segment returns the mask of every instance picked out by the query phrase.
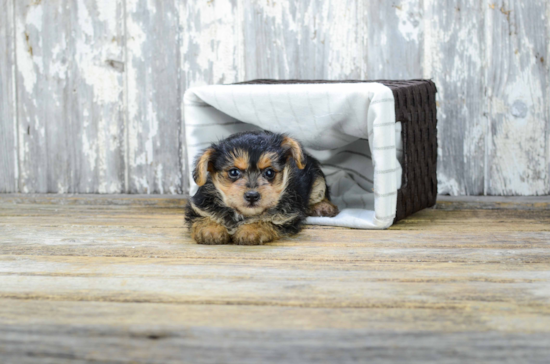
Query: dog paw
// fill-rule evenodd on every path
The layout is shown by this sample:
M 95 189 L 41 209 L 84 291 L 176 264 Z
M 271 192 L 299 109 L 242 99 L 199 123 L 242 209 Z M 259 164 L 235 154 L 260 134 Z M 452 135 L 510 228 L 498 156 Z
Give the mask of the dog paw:
M 233 243 L 239 245 L 261 245 L 268 242 L 278 239 L 279 235 L 275 229 L 272 224 L 260 222 L 261 223 L 256 223 L 241 225 L 237 230 L 233 236 Z
M 332 217 L 337 216 L 339 212 L 338 208 L 327 199 L 322 200 L 322 201 L 312 205 L 309 208 L 309 216 L 326 217 Z
M 191 234 L 193 239 L 199 244 L 215 245 L 216 244 L 230 244 L 231 238 L 226 228 L 223 226 L 209 219 L 206 218 L 196 222 L 192 225 Z

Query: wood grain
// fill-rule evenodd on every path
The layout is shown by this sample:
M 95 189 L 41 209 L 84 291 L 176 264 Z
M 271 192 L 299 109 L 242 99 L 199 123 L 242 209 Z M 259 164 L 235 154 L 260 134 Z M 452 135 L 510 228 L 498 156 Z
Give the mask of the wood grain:
M 61 325 L 37 325 L 29 333 L 31 325 L 6 325 L 0 340 L 0 349 L 5 363 L 87 363 L 91 362 L 112 363 L 176 363 L 181 362 L 206 363 L 355 363 L 364 361 L 382 363 L 447 363 L 470 362 L 497 363 L 507 362 L 546 363 L 548 354 L 547 343 L 550 336 L 546 333 L 502 333 L 497 331 L 451 332 L 437 336 L 436 332 L 387 330 L 389 325 L 400 318 L 379 317 L 374 313 L 369 322 L 381 321 L 379 325 L 366 325 L 362 328 L 353 330 L 345 329 L 296 330 L 282 329 L 238 329 L 188 325 L 189 321 L 177 320 L 183 326 L 163 325 L 149 329 L 130 324 L 124 319 L 131 307 L 126 306 L 111 314 L 120 324 L 115 327 L 95 324 L 72 327 Z M 253 319 L 256 315 L 247 315 L 248 311 L 228 312 L 223 318 L 233 314 L 245 321 Z M 263 310 L 263 314 L 272 314 L 274 321 L 290 313 L 286 311 Z M 301 322 L 321 316 L 310 315 L 302 310 L 297 318 Z M 219 317 L 217 306 L 208 309 L 215 317 Z M 122 357 L 118 347 L 126 348 Z M 166 304 L 155 308 L 165 311 Z M 186 314 L 180 311 L 175 315 L 180 317 Z M 68 306 L 64 305 L 58 309 L 65 311 Z M 370 326 L 382 326 L 382 329 L 374 329 Z
M 541 0 L 521 2 L 465 0 L 455 1 L 418 0 L 398 2 L 382 2 L 310 0 L 295 2 L 265 0 L 167 1 L 126 0 L 62 2 L 2 0 L 2 34 L 0 122 L 1 156 L 0 192 L 121 193 L 185 194 L 188 190 L 181 99 L 187 87 L 234 82 L 257 78 L 349 79 L 406 78 L 433 78 L 438 87 L 439 145 L 438 185 L 440 193 L 455 195 L 541 195 L 550 193 L 550 90 L 549 3 Z
M 247 79 L 260 78 L 303 79 L 364 79 L 367 75 L 367 23 L 365 19 L 368 9 L 363 2 L 355 0 L 332 2 L 313 0 L 296 2 L 258 1 L 243 1 L 242 8 L 244 19 L 244 50 L 252 50 L 245 53 L 244 61 L 245 75 Z
M 0 37 L 0 171 L 0 193 L 9 193 L 18 192 L 18 161 L 17 153 L 18 149 L 17 142 L 17 121 L 15 109 L 16 102 L 15 79 L 15 58 L 14 35 L 15 30 L 13 12 L 13 4 L 11 0 L 0 0 Z
M 462 209 L 460 210 L 494 209 L 534 210 L 546 210 L 550 209 L 550 196 L 464 196 L 457 197 L 453 196 L 438 196 L 437 203 L 434 208 L 441 209 Z
M 243 41 L 243 13 L 242 0 L 231 1 L 193 1 L 181 2 L 180 11 L 182 41 L 181 46 L 181 62 L 183 75 L 182 79 L 185 88 L 210 84 L 229 83 L 245 80 L 244 67 L 244 61 L 245 53 L 249 53 L 252 49 L 245 49 Z
M 550 74 L 548 66 L 548 59 L 544 59 L 548 53 L 549 43 L 546 37 L 550 30 L 547 15 L 549 4 L 544 1 L 534 1 L 528 6 L 519 2 L 498 2 L 489 6 L 486 19 L 487 49 L 486 61 L 489 66 L 486 74 L 489 123 L 488 136 L 488 168 L 486 186 L 486 193 L 492 195 L 529 194 L 544 195 L 550 193 L 549 179 L 550 171 L 546 157 L 549 146 L 548 132 L 550 116 L 547 94 Z
M 110 197 L 93 203 L 91 198 L 38 196 L 21 198 L 7 196 L 0 198 L 0 354 L 3 363 L 136 363 L 171 362 L 214 363 L 218 362 L 253 363 L 346 363 L 372 361 L 383 363 L 529 362 L 545 363 L 550 352 L 550 273 L 550 210 L 527 207 L 522 210 L 492 208 L 484 210 L 424 210 L 382 232 L 316 226 L 308 227 L 296 236 L 262 246 L 205 246 L 194 244 L 183 224 L 182 199 L 170 203 L 159 197 Z
M 124 187 L 123 130 L 123 29 L 121 19 L 122 1 L 94 1 L 82 0 L 74 4 L 66 2 L 15 1 L 16 20 L 17 87 L 19 130 L 20 181 L 19 192 L 98 192 L 109 193 L 122 192 Z
M 126 25 L 127 79 L 128 155 L 129 193 L 183 194 L 183 177 L 187 175 L 183 169 L 181 154 L 183 146 L 181 108 L 183 95 L 180 85 L 180 50 L 179 15 L 176 1 L 152 1 L 126 0 Z
M 376 1 L 368 2 L 367 18 L 368 30 L 368 50 L 367 54 L 368 64 L 368 79 L 418 79 L 423 77 L 424 39 L 424 27 L 427 23 L 424 18 L 424 11 L 421 0 L 399 2 L 385 1 Z
M 425 22 L 426 43 L 425 41 L 424 78 L 432 78 L 437 86 L 439 148 L 438 165 L 438 190 L 439 194 L 464 195 L 481 195 L 485 193 L 485 160 L 487 133 L 487 114 L 484 88 L 486 84 L 484 56 L 485 46 L 484 27 L 485 17 L 488 7 L 485 2 L 476 0 L 456 1 L 430 1 L 425 2 L 425 17 L 432 20 Z

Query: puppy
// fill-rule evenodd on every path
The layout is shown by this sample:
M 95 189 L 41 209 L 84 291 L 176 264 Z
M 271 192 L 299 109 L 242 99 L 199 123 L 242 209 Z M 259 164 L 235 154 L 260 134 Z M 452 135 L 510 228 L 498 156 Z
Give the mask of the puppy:
M 332 217 L 338 214 L 338 208 L 330 202 L 329 190 L 318 161 L 303 151 L 301 144 L 291 137 L 266 131 L 235 133 L 228 138 L 210 146 L 196 160 L 193 177 L 199 189 L 186 205 L 186 221 L 194 240 L 200 244 L 220 244 L 259 245 L 286 236 L 298 233 L 307 216 L 327 216 Z

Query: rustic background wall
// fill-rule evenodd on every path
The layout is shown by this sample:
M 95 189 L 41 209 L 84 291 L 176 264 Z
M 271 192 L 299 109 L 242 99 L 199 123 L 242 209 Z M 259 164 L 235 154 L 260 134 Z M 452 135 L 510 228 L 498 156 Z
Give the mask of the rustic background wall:
M 550 193 L 550 3 L 546 0 L 412 0 L 408 1 L 364 0 L 161 0 L 0 0 L 0 192 L 111 193 L 157 193 L 180 194 L 186 190 L 181 101 L 184 91 L 190 86 L 241 81 L 256 78 L 350 79 L 385 79 L 432 78 L 439 87 L 439 193 L 479 195 L 533 195 Z

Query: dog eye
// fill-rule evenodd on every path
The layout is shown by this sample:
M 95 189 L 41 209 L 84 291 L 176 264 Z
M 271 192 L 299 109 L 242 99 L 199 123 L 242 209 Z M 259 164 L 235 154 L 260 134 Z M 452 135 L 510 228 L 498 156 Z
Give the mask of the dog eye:
M 268 169 L 264 171 L 264 176 L 269 179 L 273 178 L 275 175 L 275 171 L 272 169 Z
M 231 169 L 230 169 L 228 173 L 231 178 L 238 178 L 240 175 L 240 170 L 235 168 Z

